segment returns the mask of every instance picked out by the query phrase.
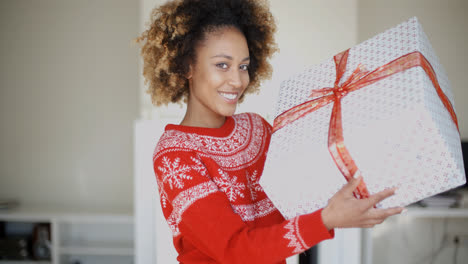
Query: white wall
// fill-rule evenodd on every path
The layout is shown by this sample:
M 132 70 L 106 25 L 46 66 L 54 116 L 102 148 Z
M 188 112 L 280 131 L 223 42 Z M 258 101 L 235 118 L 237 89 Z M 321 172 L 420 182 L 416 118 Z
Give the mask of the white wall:
M 0 198 L 13 197 L 26 204 L 90 208 L 106 210 L 113 208 L 131 210 L 133 201 L 133 145 L 132 140 L 133 122 L 138 115 L 138 90 L 137 49 L 131 45 L 131 41 L 138 33 L 138 2 L 125 0 L 76 1 L 69 0 L 18 0 L 14 1 L 0 1 L 0 109 Z

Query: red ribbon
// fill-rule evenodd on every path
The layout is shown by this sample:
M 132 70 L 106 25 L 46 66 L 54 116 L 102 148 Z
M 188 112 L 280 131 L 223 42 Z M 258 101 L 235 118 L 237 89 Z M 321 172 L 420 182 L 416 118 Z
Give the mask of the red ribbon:
M 371 72 L 366 71 L 361 63 L 358 66 L 346 81 L 340 85 L 339 83 L 345 72 L 349 53 L 349 49 L 334 56 L 336 71 L 336 79 L 333 87 L 319 89 L 313 90 L 310 96 L 315 99 L 307 101 L 284 112 L 275 118 L 273 128 L 274 132 L 302 117 L 321 108 L 330 103 L 334 103 L 331 116 L 328 139 L 328 149 L 335 163 L 348 182 L 355 174 L 359 174 L 358 168 L 344 144 L 341 109 L 341 99 L 349 93 L 359 89 L 395 74 L 417 66 L 422 67 L 432 82 L 436 90 L 438 95 L 451 117 L 457 128 L 459 130 L 457 118 L 451 103 L 442 90 L 437 80 L 435 72 L 428 60 L 418 51 L 406 54 L 378 68 Z M 354 193 L 357 198 L 365 198 L 369 197 L 369 192 L 364 182 L 362 180 Z

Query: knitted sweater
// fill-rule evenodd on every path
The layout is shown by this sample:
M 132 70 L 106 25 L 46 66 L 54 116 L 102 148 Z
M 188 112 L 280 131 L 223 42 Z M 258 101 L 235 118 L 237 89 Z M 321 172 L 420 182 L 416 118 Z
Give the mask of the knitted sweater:
M 205 128 L 176 125 L 167 125 L 156 147 L 153 159 L 163 213 L 172 231 L 174 245 L 179 254 L 177 259 L 181 263 L 285 263 L 286 258 L 304 251 L 319 242 L 334 237 L 334 230 L 328 231 L 322 222 L 321 210 L 308 214 L 285 220 L 269 199 L 259 184 L 259 180 L 262 173 L 271 135 L 271 126 L 259 115 L 249 113 L 227 117 L 223 126 L 219 128 Z

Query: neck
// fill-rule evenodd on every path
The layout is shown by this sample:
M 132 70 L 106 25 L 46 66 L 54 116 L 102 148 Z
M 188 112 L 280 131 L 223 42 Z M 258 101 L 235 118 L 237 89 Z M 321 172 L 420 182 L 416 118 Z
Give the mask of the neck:
M 225 123 L 226 117 L 224 116 L 214 116 L 207 113 L 206 114 L 200 113 L 194 113 L 194 111 L 190 111 L 190 106 L 188 103 L 186 112 L 184 117 L 180 125 L 196 127 L 213 128 L 220 128 Z

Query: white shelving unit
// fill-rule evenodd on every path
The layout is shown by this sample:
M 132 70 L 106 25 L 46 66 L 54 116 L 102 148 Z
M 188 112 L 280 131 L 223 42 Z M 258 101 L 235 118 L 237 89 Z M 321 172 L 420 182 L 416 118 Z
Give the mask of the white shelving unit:
M 78 260 L 87 259 L 79 263 L 87 263 L 88 259 L 99 258 L 99 261 L 88 261 L 91 263 L 120 263 L 129 264 L 133 263 L 134 249 L 134 227 L 133 212 L 115 211 L 102 212 L 86 210 L 74 210 L 59 208 L 20 207 L 15 209 L 6 211 L 0 211 L 0 221 L 9 222 L 38 223 L 49 223 L 51 227 L 51 234 L 52 256 L 51 261 L 4 261 L 0 260 L 0 264 L 14 264 L 18 263 L 23 264 L 35 263 L 50 264 L 68 264 L 70 260 Z
M 405 213 L 405 217 L 409 217 L 430 218 L 468 218 L 468 208 L 442 208 L 432 207 L 428 208 L 416 207 L 409 207 L 407 212 Z
M 51 262 L 49 261 L 8 261 L 0 260 L 0 263 L 5 264 L 51 264 Z
M 468 208 L 452 208 L 424 207 L 410 206 L 406 208 L 409 210 L 404 214 L 396 217 L 415 218 L 435 218 L 433 219 L 442 218 L 447 218 L 451 219 L 456 218 L 468 218 Z M 363 264 L 372 264 L 372 229 L 363 229 Z

